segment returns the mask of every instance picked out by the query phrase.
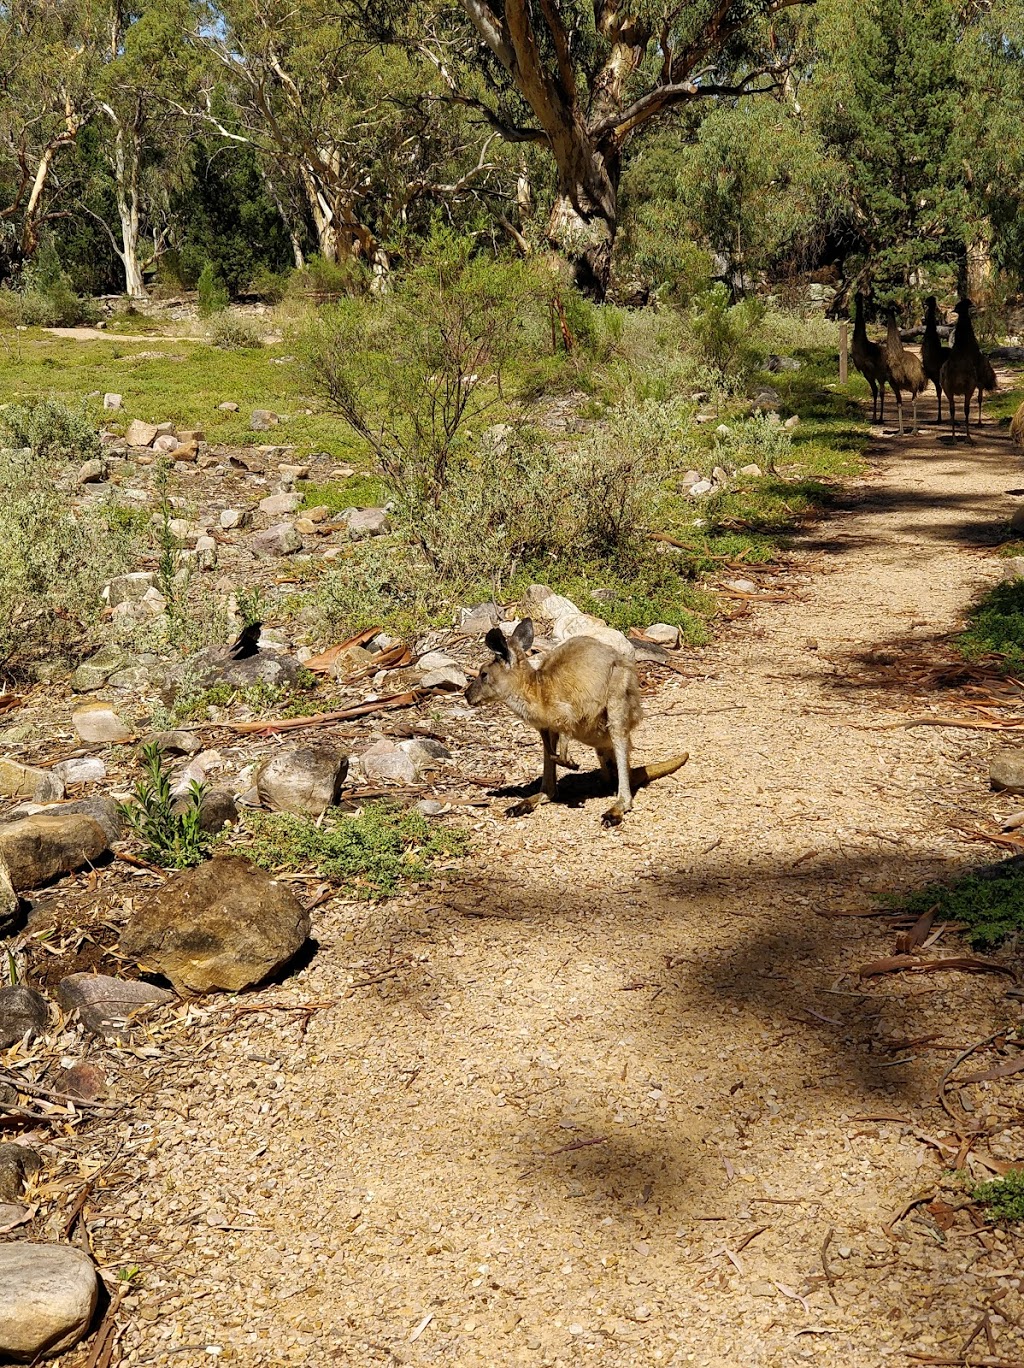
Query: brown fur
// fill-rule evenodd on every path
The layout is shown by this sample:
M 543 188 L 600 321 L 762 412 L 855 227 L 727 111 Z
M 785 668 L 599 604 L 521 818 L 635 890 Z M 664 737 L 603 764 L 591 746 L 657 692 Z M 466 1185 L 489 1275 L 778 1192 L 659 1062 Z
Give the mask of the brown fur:
M 894 314 L 890 313 L 888 317 L 887 334 L 885 346 L 885 358 L 889 374 L 888 378 L 896 399 L 898 411 L 900 436 L 904 434 L 903 410 L 903 392 L 909 392 L 912 397 L 914 430 L 917 426 L 916 411 L 917 396 L 926 388 L 927 379 L 922 362 L 914 353 L 904 349 L 899 334 Z
M 872 412 L 872 421 L 884 421 L 885 386 L 889 378 L 884 350 L 881 345 L 870 340 L 867 335 L 864 317 L 864 295 L 858 291 L 855 300 L 855 317 L 851 353 L 855 367 L 863 374 L 871 389 L 873 405 Z M 879 393 L 881 397 L 881 414 L 877 413 Z
M 1018 408 L 1011 422 L 1010 429 L 1010 435 L 1012 443 L 1023 451 L 1024 449 L 1024 402 Z
M 953 344 L 949 356 L 942 368 L 940 379 L 950 410 L 952 433 L 954 442 L 956 437 L 956 424 L 955 397 L 962 395 L 964 400 L 964 420 L 968 442 L 973 442 L 969 422 L 971 401 L 975 392 L 979 387 L 979 367 L 983 358 L 973 330 L 970 300 L 962 299 L 953 310 L 958 315 Z
M 940 377 L 942 367 L 949 355 L 949 349 L 942 343 L 937 326 L 937 299 L 932 295 L 925 301 L 926 311 L 924 322 L 924 333 L 921 345 L 921 360 L 927 378 L 935 387 L 937 403 L 937 423 L 941 424 L 942 391 Z
M 635 665 L 608 645 L 591 637 L 575 637 L 554 648 L 535 669 L 526 655 L 533 641 L 533 621 L 525 618 L 508 640 L 499 628 L 493 628 L 484 639 L 496 656 L 467 687 L 466 697 L 471 706 L 498 700 L 540 733 L 544 749 L 544 774 L 541 794 L 512 810 L 514 814 L 532 810 L 539 802 L 556 800 L 556 765 L 561 762 L 560 738 L 571 738 L 594 748 L 605 776 L 619 779 L 616 801 L 603 820 L 616 824 L 631 807 L 633 776 L 638 785 L 679 769 L 687 756 L 645 767 L 631 775 L 629 763 L 631 734 L 643 716 Z

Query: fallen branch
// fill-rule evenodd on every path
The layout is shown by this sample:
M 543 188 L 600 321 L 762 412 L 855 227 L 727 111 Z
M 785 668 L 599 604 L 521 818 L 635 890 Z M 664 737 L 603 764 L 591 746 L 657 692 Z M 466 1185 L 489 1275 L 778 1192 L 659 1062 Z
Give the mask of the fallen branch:
M 422 699 L 430 694 L 432 690 L 414 690 L 408 692 L 384 697 L 330 712 L 314 714 L 306 717 L 266 720 L 230 724 L 231 730 L 244 734 L 267 734 L 319 726 L 360 717 L 372 713 L 417 705 Z
M 961 1120 L 955 1115 L 946 1098 L 946 1088 L 952 1076 L 960 1065 L 976 1051 L 988 1045 L 1005 1034 L 1006 1028 L 1001 1028 L 985 1038 L 969 1046 L 949 1067 L 943 1075 L 938 1085 L 938 1099 L 943 1108 L 955 1123 L 959 1125 Z
M 1016 982 L 1018 977 L 1009 967 L 981 957 L 957 956 L 928 961 L 920 960 L 906 954 L 899 954 L 871 962 L 857 970 L 860 977 L 869 977 L 898 972 L 925 973 L 952 971 L 1005 974 Z

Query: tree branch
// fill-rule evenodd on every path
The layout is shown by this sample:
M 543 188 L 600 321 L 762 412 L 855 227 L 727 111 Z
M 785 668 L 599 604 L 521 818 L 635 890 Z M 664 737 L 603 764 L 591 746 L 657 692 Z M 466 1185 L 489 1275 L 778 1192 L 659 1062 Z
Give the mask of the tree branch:
M 698 84 L 690 80 L 658 86 L 640 97 L 624 110 L 600 120 L 589 130 L 596 141 L 612 133 L 620 139 L 666 109 L 699 99 L 710 98 L 732 98 L 769 93 L 782 88 L 783 83 L 780 79 L 762 87 L 752 87 L 749 83 L 769 73 L 763 69 L 750 74 L 740 85 Z
M 509 74 L 514 76 L 517 68 L 516 56 L 511 43 L 506 25 L 483 0 L 460 0 L 461 5 L 479 36 Z

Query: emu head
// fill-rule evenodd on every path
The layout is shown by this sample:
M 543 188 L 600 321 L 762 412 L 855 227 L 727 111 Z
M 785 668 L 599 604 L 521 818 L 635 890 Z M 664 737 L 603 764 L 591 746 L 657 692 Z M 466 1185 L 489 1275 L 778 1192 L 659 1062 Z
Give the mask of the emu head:
M 465 697 L 471 706 L 494 701 L 503 701 L 518 694 L 517 676 L 520 669 L 526 666 L 527 652 L 532 644 L 534 635 L 532 620 L 528 618 L 521 621 L 510 638 L 506 638 L 500 627 L 494 627 L 486 634 L 485 643 L 494 653 L 494 657 L 467 686 Z

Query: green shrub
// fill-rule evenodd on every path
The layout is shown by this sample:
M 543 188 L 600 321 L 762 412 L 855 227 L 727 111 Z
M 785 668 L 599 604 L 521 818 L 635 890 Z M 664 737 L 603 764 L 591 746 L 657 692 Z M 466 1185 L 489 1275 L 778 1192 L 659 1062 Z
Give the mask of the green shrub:
M 180 810 L 176 812 L 168 774 L 158 744 L 151 743 L 142 747 L 144 777 L 136 783 L 131 801 L 119 805 L 120 817 L 142 843 L 142 857 L 152 863 L 171 868 L 187 868 L 198 864 L 208 855 L 210 840 L 200 826 L 200 813 L 205 791 L 205 786 L 193 780 Z
M 245 825 L 252 838 L 248 853 L 255 863 L 271 871 L 290 870 L 315 871 L 319 876 L 337 881 L 355 898 L 380 899 L 396 895 L 406 884 L 426 881 L 438 863 L 463 855 L 469 845 L 466 834 L 428 821 L 421 814 L 405 811 L 389 803 L 372 803 L 355 816 L 341 816 L 319 823 L 286 813 L 246 812 Z
M 998 653 L 1005 657 L 1006 666 L 1014 670 L 1024 668 L 1024 579 L 1016 578 L 1002 582 L 987 592 L 969 612 L 967 629 L 957 640 L 957 647 L 969 661 L 990 653 Z
M 1003 1177 L 974 1186 L 972 1195 L 975 1200 L 985 1207 L 988 1215 L 994 1219 L 1006 1222 L 1017 1222 L 1024 1221 L 1024 1169 L 1015 1169 Z
M 263 335 L 257 324 L 252 320 L 239 316 L 230 314 L 225 311 L 219 314 L 215 319 L 210 330 L 210 340 L 212 344 L 226 350 L 253 350 L 261 348 L 263 344 Z
M 250 292 L 268 304 L 277 304 L 283 300 L 287 292 L 292 272 L 288 271 L 274 271 L 264 264 L 261 264 L 251 279 L 249 287 Z
M 738 468 L 748 464 L 757 464 L 765 471 L 775 473 L 778 464 L 788 462 L 792 456 L 792 436 L 775 415 L 758 413 L 743 421 L 728 424 L 730 430 L 727 435 L 716 436 L 715 459 L 717 463 Z
M 287 284 L 287 294 L 300 297 L 311 296 L 320 303 L 365 295 L 370 279 L 369 272 L 363 263 L 351 259 L 340 262 L 329 261 L 319 256 L 313 256 L 306 262 L 305 266 L 290 273 Z
M 1017 938 L 1024 929 L 1024 860 L 1017 857 L 968 873 L 950 885 L 930 885 L 917 892 L 884 900 L 892 907 L 916 917 L 935 906 L 937 918 L 962 924 L 972 948 L 983 951 L 993 949 L 1008 939 Z
M 229 302 L 229 294 L 226 286 L 211 263 L 207 261 L 198 277 L 197 288 L 199 313 L 201 317 L 209 317 L 226 309 Z
M 106 580 L 130 567 L 134 557 L 133 529 L 126 525 L 112 526 L 107 510 L 75 510 L 57 482 L 58 468 L 40 458 L 0 449 L 0 484 L 5 496 L 0 501 L 0 670 L 18 673 L 35 659 L 57 659 L 80 648 L 103 607 L 100 594 Z
M 83 413 L 55 399 L 39 399 L 20 404 L 12 404 L 0 409 L 0 429 L 6 442 L 14 447 L 30 447 L 35 455 L 45 461 L 83 461 L 99 455 L 101 446 L 98 434 L 91 420 Z
M 733 383 L 742 384 L 759 365 L 761 359 L 752 341 L 753 331 L 763 318 L 764 306 L 752 296 L 732 306 L 727 286 L 719 283 L 695 300 L 689 312 L 689 322 L 692 336 L 702 360 L 719 371 Z
M 10 326 L 69 327 L 96 323 L 98 311 L 92 301 L 78 296 L 62 267 L 52 242 L 45 242 L 23 273 L 21 289 L 0 289 L 0 319 Z

